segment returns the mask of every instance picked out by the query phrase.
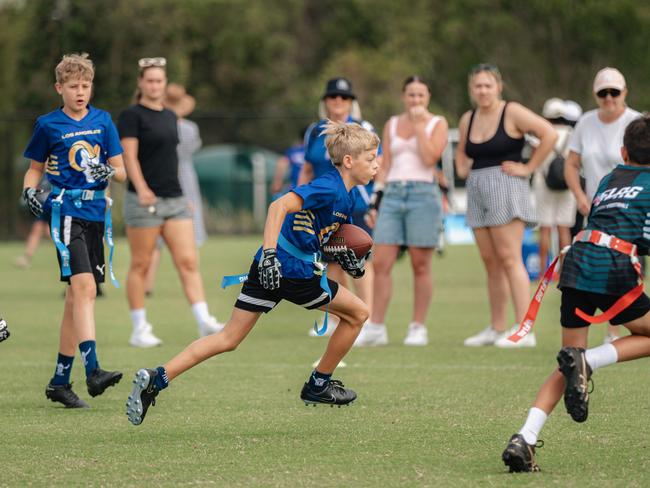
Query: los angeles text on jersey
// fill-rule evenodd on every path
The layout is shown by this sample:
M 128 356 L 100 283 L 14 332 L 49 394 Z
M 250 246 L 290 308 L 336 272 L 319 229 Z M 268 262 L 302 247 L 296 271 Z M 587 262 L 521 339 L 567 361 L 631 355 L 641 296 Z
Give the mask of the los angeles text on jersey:
M 87 130 L 74 132 L 70 132 L 62 135 L 61 138 L 63 139 L 67 139 L 71 137 L 90 135 L 100 134 L 102 133 L 102 129 L 93 129 L 91 130 Z

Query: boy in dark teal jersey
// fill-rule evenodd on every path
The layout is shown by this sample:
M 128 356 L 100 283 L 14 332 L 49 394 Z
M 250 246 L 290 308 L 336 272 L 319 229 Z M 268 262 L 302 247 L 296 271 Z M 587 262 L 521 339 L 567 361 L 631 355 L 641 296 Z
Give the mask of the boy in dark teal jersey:
M 60 335 L 59 351 L 55 372 L 45 391 L 47 398 L 71 408 L 89 407 L 71 388 L 70 373 L 77 346 L 85 366 L 88 392 L 93 398 L 121 380 L 122 372 L 101 370 L 97 359 L 94 314 L 94 303 L 98 284 L 104 281 L 105 266 L 102 238 L 104 234 L 107 205 L 105 191 L 111 178 L 123 182 L 126 178 L 117 131 L 108 113 L 89 105 L 95 68 L 86 54 L 65 55 L 55 70 L 56 81 L 55 88 L 64 101 L 62 107 L 37 119 L 33 134 L 24 154 L 31 162 L 24 179 L 23 197 L 35 217 L 51 214 L 51 235 L 57 247 L 62 280 L 68 283 Z M 44 202 L 37 187 L 45 171 L 53 190 Z M 107 242 L 112 246 L 112 230 L 107 226 Z
M 644 115 L 630 123 L 625 132 L 621 153 L 624 164 L 618 166 L 602 180 L 593 201 L 586 229 L 581 232 L 565 256 L 559 284 L 562 293 L 561 312 L 562 338 L 563 347 L 557 357 L 559 366 L 543 384 L 521 430 L 512 436 L 501 458 L 512 472 L 539 471 L 534 454 L 538 436 L 549 414 L 563 396 L 567 411 L 576 422 L 584 422 L 588 417 L 589 381 L 594 370 L 616 363 L 650 356 L 650 298 L 643 292 L 637 255 L 647 255 L 650 247 L 650 116 Z M 609 319 L 613 325 L 623 325 L 632 333 L 612 343 L 586 350 L 589 324 Z M 605 312 L 601 317 L 591 317 L 597 308 Z M 631 304 L 621 303 L 622 297 L 628 297 Z
M 231 317 L 221 332 L 197 340 L 163 366 L 153 369 L 141 369 L 136 373 L 133 390 L 127 401 L 127 416 L 134 425 L 140 425 L 159 392 L 174 378 L 208 358 L 235 349 L 253 328 L 262 313 L 267 313 L 284 299 L 308 309 L 327 309 L 341 318 L 340 324 L 330 339 L 325 353 L 305 384 L 300 395 L 305 403 L 316 404 L 344 405 L 356 400 L 356 393 L 331 378 L 333 371 L 351 347 L 368 315 L 367 306 L 347 289 L 322 276 L 322 265 L 318 260 L 320 249 L 343 223 L 349 222 L 354 203 L 350 192 L 356 185 L 369 183 L 378 170 L 377 158 L 378 136 L 356 124 L 330 123 L 325 128 L 327 144 L 335 169 L 314 180 L 310 184 L 297 187 L 270 205 L 265 226 L 263 244 L 256 254 L 237 300 Z M 343 269 L 356 279 L 364 275 L 363 262 L 351 250 L 333 255 Z

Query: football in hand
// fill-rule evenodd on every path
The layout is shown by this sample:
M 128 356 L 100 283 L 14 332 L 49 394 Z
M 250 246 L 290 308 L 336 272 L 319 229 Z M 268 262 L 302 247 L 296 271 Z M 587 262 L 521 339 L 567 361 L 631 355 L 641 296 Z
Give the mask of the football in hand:
M 330 238 L 327 243 L 322 247 L 325 254 L 332 254 L 348 249 L 352 249 L 358 259 L 364 257 L 372 247 L 373 241 L 369 234 L 363 229 L 352 224 L 342 224 L 339 228 Z

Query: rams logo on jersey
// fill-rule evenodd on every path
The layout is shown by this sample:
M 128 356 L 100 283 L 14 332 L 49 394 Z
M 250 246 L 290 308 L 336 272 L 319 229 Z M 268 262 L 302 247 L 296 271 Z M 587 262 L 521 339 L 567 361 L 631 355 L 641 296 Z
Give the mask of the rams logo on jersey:
M 80 172 L 83 172 L 88 183 L 92 183 L 95 181 L 91 176 L 89 170 L 88 163 L 92 163 L 96 164 L 100 163 L 100 147 L 97 143 L 94 147 L 86 141 L 76 141 L 71 147 L 68 154 L 70 167 Z

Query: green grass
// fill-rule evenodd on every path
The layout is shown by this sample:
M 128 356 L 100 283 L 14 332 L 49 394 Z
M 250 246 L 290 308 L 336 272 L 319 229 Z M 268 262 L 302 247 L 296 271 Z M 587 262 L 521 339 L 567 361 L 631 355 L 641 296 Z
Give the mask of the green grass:
M 561 408 L 551 417 L 542 435 L 547 447 L 539 450 L 540 474 L 508 475 L 499 457 L 509 436 L 520 428 L 538 387 L 553 367 L 559 343 L 559 292 L 550 290 L 537 323 L 538 347 L 531 350 L 466 349 L 461 340 L 485 326 L 488 317 L 482 267 L 474 246 L 449 248 L 444 258 L 433 261 L 437 287 L 429 316 L 430 346 L 410 349 L 401 345 L 411 313 L 409 261 L 399 261 L 394 273 L 396 293 L 388 314 L 390 346 L 352 350 L 336 376 L 359 392 L 359 400 L 350 408 L 305 407 L 297 396 L 313 361 L 324 351 L 324 339 L 306 337 L 315 314 L 285 303 L 263 319 L 236 352 L 212 359 L 183 375 L 161 394 L 142 427 L 134 427 L 126 420 L 124 405 L 135 370 L 161 364 L 195 338 L 196 328 L 168 256 L 164 257 L 154 297 L 148 301 L 148 316 L 165 345 L 152 351 L 129 348 L 130 321 L 124 291 L 105 286 L 107 296 L 97 302 L 98 354 L 103 367 L 125 371 L 124 381 L 93 400 L 86 394 L 80 358 L 76 359 L 73 375 L 77 392 L 92 405 L 90 410 L 68 411 L 44 399 L 44 387 L 51 376 L 57 351 L 63 285 L 57 284 L 53 245 L 40 248 L 32 268 L 21 272 L 8 264 L 20 250 L 18 243 L 0 245 L 0 311 L 8 321 L 13 336 L 0 346 L 0 486 L 176 486 L 195 485 L 236 486 L 375 486 L 649 486 L 648 362 L 637 361 L 598 371 L 588 422 L 575 425 Z M 258 237 L 215 238 L 202 248 L 202 270 L 212 311 L 226 319 L 238 290 L 219 290 L 220 275 L 246 271 Z M 128 259 L 126 241 L 119 241 L 116 262 L 118 278 L 124 281 Z M 596 325 L 591 341 L 600 343 L 605 328 Z

